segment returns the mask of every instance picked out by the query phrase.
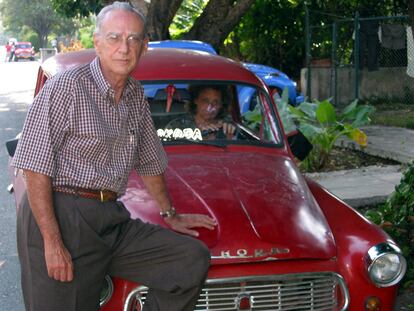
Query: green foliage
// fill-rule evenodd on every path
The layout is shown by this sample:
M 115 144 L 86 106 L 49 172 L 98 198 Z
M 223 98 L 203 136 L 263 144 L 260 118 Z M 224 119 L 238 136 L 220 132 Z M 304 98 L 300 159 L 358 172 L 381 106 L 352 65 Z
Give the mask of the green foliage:
M 195 21 L 200 15 L 208 2 L 208 0 L 184 0 L 177 12 L 170 26 L 169 25 L 169 30 L 170 34 L 173 39 L 179 39 L 180 35 L 190 30 L 193 25 Z
M 296 120 L 299 129 L 313 145 L 313 149 L 307 158 L 301 164 L 306 171 L 314 171 L 324 167 L 328 160 L 335 143 L 339 137 L 346 136 L 364 147 L 367 142 L 367 138 L 364 132 L 360 130 L 360 127 L 370 122 L 370 115 L 374 110 L 373 106 L 363 105 L 359 105 L 356 100 L 344 108 L 339 114 L 328 100 L 311 102 L 305 102 L 296 107 L 288 106 L 285 100 L 281 100 L 288 108 L 292 118 Z
M 16 35 L 20 41 L 25 35 L 23 27 L 25 26 L 31 29 L 38 37 L 39 47 L 46 47 L 48 37 L 52 32 L 59 33 L 61 29 L 65 30 L 64 34 L 74 31 L 74 26 L 72 21 L 57 14 L 53 9 L 51 4 L 51 0 L 34 0 L 30 1 L 24 0 L 3 0 L 0 4 L 0 11 L 2 15 L 5 28 Z
M 226 46 L 219 50 L 222 54 L 224 52 L 231 57 L 241 59 L 248 62 L 266 64 L 277 68 L 292 76 L 299 76 L 299 69 L 303 66 L 305 42 L 304 39 L 304 6 L 303 2 L 297 4 L 286 1 L 264 0 L 257 0 L 243 18 L 239 24 L 230 35 L 226 42 Z
M 388 199 L 385 204 L 380 205 L 379 207 L 370 209 L 366 211 L 365 216 L 375 223 L 379 225 L 399 244 L 408 263 L 408 267 L 405 279 L 405 286 L 414 286 L 414 207 L 414 161 L 409 168 L 404 173 L 399 185 L 396 186 L 395 191 Z
M 305 26 L 305 10 L 306 4 L 310 11 L 310 23 L 312 27 L 312 40 L 313 44 L 311 53 L 313 58 L 330 58 L 332 50 L 332 21 L 339 21 L 345 18 L 354 18 L 356 11 L 373 16 L 389 16 L 398 13 L 407 14 L 407 1 L 381 0 L 338 0 L 334 1 L 316 0 L 311 1 L 293 0 L 286 1 L 282 0 L 256 0 L 249 11 L 230 35 L 224 46 L 220 49 L 220 53 L 225 52 L 228 56 L 250 62 L 268 65 L 279 69 L 291 76 L 296 78 L 300 77 L 300 69 L 305 66 L 305 43 L 306 39 Z M 354 26 L 352 21 L 347 23 L 343 22 L 338 24 L 338 58 L 350 60 L 353 42 L 352 35 Z
M 90 18 L 84 18 L 80 20 L 79 33 L 79 38 L 83 47 L 86 48 L 93 48 L 94 44 L 93 43 L 93 35 L 95 28 L 95 23 L 93 17 L 88 17 Z
M 380 98 L 371 98 L 365 102 L 372 104 L 375 108 L 375 112 L 372 116 L 372 124 L 379 125 L 399 127 L 411 129 L 414 129 L 414 95 L 409 102 L 404 100 L 393 98 L 384 99 Z
M 36 52 L 38 52 L 40 47 L 40 43 L 38 37 L 34 32 L 30 32 L 25 36 L 21 38 L 23 42 L 24 41 L 31 42 L 33 47 Z
M 252 129 L 252 130 L 256 130 L 259 129 L 262 122 L 262 114 L 261 110 L 260 105 L 256 105 L 254 109 L 252 111 L 248 111 L 243 114 L 243 118 L 248 127 Z
M 80 29 L 79 32 L 80 39 L 81 43 L 84 48 L 92 48 L 94 47 L 93 38 L 93 32 L 91 33 L 89 29 Z
M 104 1 L 100 0 L 75 0 L 77 1 L 71 0 L 51 0 L 54 9 L 60 14 L 67 17 L 78 17 L 76 16 L 88 17 L 92 13 L 98 13 L 103 6 Z
M 282 93 L 282 97 L 279 99 L 274 97 L 274 101 L 276 102 L 277 106 L 278 113 L 281 119 L 281 120 L 285 133 L 288 134 L 296 130 L 296 125 L 292 117 L 289 109 L 289 105 L 287 104 L 289 101 L 288 94 L 288 90 L 289 89 L 285 88 Z

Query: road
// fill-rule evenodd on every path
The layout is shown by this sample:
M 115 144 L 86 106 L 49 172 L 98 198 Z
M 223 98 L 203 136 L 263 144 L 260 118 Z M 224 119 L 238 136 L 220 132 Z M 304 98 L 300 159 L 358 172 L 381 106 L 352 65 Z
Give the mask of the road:
M 10 139 L 16 136 L 21 129 L 25 118 L 28 107 L 32 100 L 39 62 L 31 62 L 4 63 L 2 58 L 0 58 L 0 168 L 3 173 L 0 176 L 0 311 L 20 311 L 24 310 L 21 294 L 19 277 L 20 273 L 16 248 L 15 235 L 16 230 L 15 225 L 16 219 L 15 215 L 14 198 L 6 190 L 9 180 L 7 172 L 8 156 L 5 147 L 5 142 Z

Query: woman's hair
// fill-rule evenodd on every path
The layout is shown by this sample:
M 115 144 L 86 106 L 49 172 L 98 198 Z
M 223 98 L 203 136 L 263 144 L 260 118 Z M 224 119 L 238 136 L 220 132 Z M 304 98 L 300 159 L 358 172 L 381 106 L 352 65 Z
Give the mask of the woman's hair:
M 207 89 L 212 89 L 217 91 L 221 93 L 221 98 L 222 106 L 218 115 L 217 114 L 217 118 L 221 118 L 225 116 L 227 114 L 228 110 L 228 104 L 229 106 L 227 95 L 227 89 L 224 85 L 210 84 L 193 85 L 195 84 L 189 86 L 189 94 L 190 92 L 191 101 L 189 105 L 189 111 L 192 115 L 196 115 L 197 106 L 195 103 L 195 101 L 199 96 L 201 92 Z

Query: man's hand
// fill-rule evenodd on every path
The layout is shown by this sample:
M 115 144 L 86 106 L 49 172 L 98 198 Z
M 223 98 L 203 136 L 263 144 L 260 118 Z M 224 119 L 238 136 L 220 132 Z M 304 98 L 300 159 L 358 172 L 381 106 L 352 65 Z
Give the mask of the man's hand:
M 46 265 L 49 277 L 59 281 L 68 282 L 73 280 L 73 265 L 71 256 L 63 243 L 59 226 L 54 212 L 52 194 L 52 186 L 50 177 L 45 175 L 27 170 L 25 170 L 28 197 L 31 209 L 42 236 L 44 243 L 44 252 Z
M 73 280 L 73 265 L 71 255 L 61 241 L 45 241 L 45 258 L 48 274 L 52 278 L 58 281 L 65 282 L 69 282 Z
M 173 230 L 182 233 L 187 234 L 191 236 L 198 237 L 199 233 L 195 230 L 191 230 L 191 228 L 199 227 L 206 228 L 210 230 L 213 230 L 217 224 L 215 220 L 210 217 L 206 215 L 196 214 L 176 214 L 175 216 L 169 217 L 164 218 L 165 222 L 170 225 Z
M 164 218 L 165 222 L 170 225 L 172 229 L 178 232 L 190 235 L 196 237 L 199 235 L 197 231 L 190 229 L 192 228 L 199 227 L 206 228 L 212 231 L 216 225 L 216 221 L 210 217 L 206 215 L 198 214 L 177 214 L 174 216 Z M 171 207 L 171 201 L 169 197 L 165 181 L 163 175 L 154 175 L 156 176 L 142 175 L 142 179 L 149 193 L 155 198 L 159 205 L 162 211 L 168 211 Z

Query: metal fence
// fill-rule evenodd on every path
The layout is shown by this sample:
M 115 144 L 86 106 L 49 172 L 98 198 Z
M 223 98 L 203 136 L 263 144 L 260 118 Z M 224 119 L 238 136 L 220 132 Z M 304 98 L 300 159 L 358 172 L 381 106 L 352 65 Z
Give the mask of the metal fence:
M 414 104 L 414 45 L 408 16 L 376 17 L 361 17 L 357 11 L 353 18 L 345 18 L 337 15 L 314 11 L 306 11 L 306 68 L 302 73 L 302 88 L 308 99 L 316 99 L 320 100 L 330 98 L 334 104 L 346 104 L 355 99 L 360 99 L 372 102 L 388 102 L 392 101 L 407 104 Z

